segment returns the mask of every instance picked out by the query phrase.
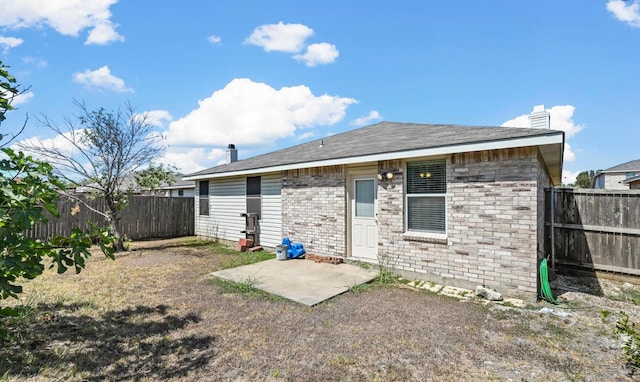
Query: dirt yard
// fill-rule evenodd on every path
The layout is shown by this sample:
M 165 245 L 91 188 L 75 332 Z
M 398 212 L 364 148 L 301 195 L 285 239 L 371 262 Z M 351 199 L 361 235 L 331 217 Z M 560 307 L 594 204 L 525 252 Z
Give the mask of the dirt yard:
M 622 340 L 614 331 L 622 310 L 636 322 L 640 321 L 639 288 L 628 284 L 559 277 L 559 291 L 568 302 L 560 308 L 545 303 L 533 304 L 524 309 L 459 300 L 412 289 L 406 286 L 374 284 L 360 287 L 312 308 L 253 290 L 248 284 L 221 282 L 208 273 L 244 261 L 243 256 L 214 245 L 186 239 L 135 243 L 132 251 L 119 255 L 116 261 L 95 256 L 81 274 L 46 275 L 25 285 L 23 316 L 7 323 L 14 336 L 0 343 L 0 374 L 9 380 L 96 380 L 327 381 L 633 381 L 622 354 Z M 542 307 L 553 309 L 550 313 L 539 312 Z

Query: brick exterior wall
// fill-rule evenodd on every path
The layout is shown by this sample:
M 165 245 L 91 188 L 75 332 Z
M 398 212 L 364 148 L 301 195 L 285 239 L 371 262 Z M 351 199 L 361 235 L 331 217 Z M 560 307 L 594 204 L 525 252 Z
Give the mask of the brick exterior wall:
M 404 232 L 404 178 L 405 162 L 400 160 L 380 161 L 377 168 L 381 171 L 393 170 L 395 177 L 390 181 L 380 182 L 378 186 L 378 257 L 381 264 L 392 268 L 408 277 L 471 288 L 477 285 L 486 285 L 508 295 L 535 296 L 537 281 L 537 258 L 542 255 L 542 247 L 538 248 L 538 242 L 542 243 L 544 228 L 544 188 L 550 186 L 550 180 L 536 147 L 453 154 L 446 157 L 447 181 L 447 236 Z M 309 253 L 336 256 L 347 256 L 347 169 L 344 165 L 285 171 L 282 175 L 282 233 L 294 241 L 302 242 Z
M 379 170 L 395 168 L 396 174 L 391 182 L 381 182 L 378 188 L 379 226 L 379 261 L 413 277 L 471 288 L 482 283 L 510 295 L 536 292 L 537 245 L 540 213 L 538 206 L 542 184 L 548 184 L 548 176 L 541 174 L 537 147 L 454 154 L 447 157 L 447 238 L 404 233 L 404 167 L 400 161 L 384 161 L 379 163 Z
M 309 253 L 344 256 L 346 252 L 346 175 L 344 166 L 328 166 L 328 167 L 283 171 L 281 196 L 282 200 L 282 231 L 284 236 L 288 236 L 293 241 L 303 243 Z

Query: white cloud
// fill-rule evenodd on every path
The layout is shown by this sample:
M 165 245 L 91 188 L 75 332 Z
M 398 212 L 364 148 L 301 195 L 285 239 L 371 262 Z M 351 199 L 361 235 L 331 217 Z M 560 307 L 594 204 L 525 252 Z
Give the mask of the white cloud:
M 295 136 L 297 129 L 326 125 L 332 125 L 342 120 L 349 105 L 357 102 L 353 99 L 327 95 L 315 96 L 308 87 L 302 85 L 275 89 L 266 84 L 254 82 L 249 79 L 234 79 L 222 89 L 216 91 L 209 97 L 199 102 L 199 107 L 184 117 L 172 122 L 166 135 L 168 144 L 174 146 L 203 146 L 226 147 L 230 142 L 242 147 L 253 146 L 268 146 L 278 139 Z
M 501 125 L 501 126 L 506 127 L 513 127 L 528 128 L 530 127 L 529 116 L 528 114 L 524 114 L 507 121 L 502 124 Z
M 563 160 L 564 162 L 568 162 L 575 161 L 576 155 L 575 157 L 575 153 L 572 150 L 571 145 L 567 142 L 565 140 L 564 151 L 564 155 Z
M 39 156 L 37 152 L 30 152 L 23 147 L 23 145 L 40 147 L 38 146 L 49 148 L 56 148 L 66 155 L 72 157 L 78 154 L 77 148 L 68 140 L 73 140 L 72 135 L 76 135 L 75 142 L 81 142 L 80 138 L 84 133 L 84 129 L 78 129 L 71 132 L 67 132 L 58 135 L 52 138 L 47 138 L 43 139 L 37 136 L 31 137 L 20 141 L 11 147 L 28 152 L 35 157 Z
M 315 66 L 319 64 L 326 64 L 334 62 L 339 55 L 339 52 L 334 45 L 327 43 L 319 43 L 317 44 L 312 44 L 308 46 L 306 52 L 303 54 L 297 54 L 292 57 L 298 61 L 298 62 L 302 62 L 306 65 L 310 67 Z
M 166 165 L 176 166 L 179 172 L 190 173 L 202 170 L 211 166 L 224 163 L 226 159 L 226 150 L 218 148 L 211 149 L 195 148 L 181 150 L 171 147 L 169 147 L 162 158 L 159 159 L 158 162 Z
M 221 38 L 221 37 L 215 35 L 211 35 L 207 37 L 207 39 L 210 43 L 215 44 L 220 43 L 222 39 Z
M 626 2 L 622 0 L 609 0 L 606 5 L 606 9 L 613 14 L 614 17 L 620 21 L 627 23 L 630 27 L 640 28 L 640 1 L 636 0 L 632 2 Z
M 581 171 L 571 172 L 573 171 L 563 170 L 562 177 L 562 183 L 567 185 L 575 183 L 576 181 L 577 175 L 582 172 Z
M 564 131 L 567 139 L 571 138 L 577 133 L 584 129 L 586 127 L 581 124 L 576 124 L 573 120 L 573 116 L 575 109 L 575 107 L 571 105 L 563 105 L 561 106 L 555 106 L 550 109 L 547 109 L 551 116 L 551 120 L 550 124 L 552 129 Z
M 103 44 L 114 41 L 122 41 L 123 37 L 116 32 L 110 19 L 112 15 L 109 9 L 111 5 L 115 4 L 119 0 L 59 0 L 53 1 L 31 0 L 3 0 L 1 6 L 2 12 L 0 16 L 0 27 L 7 27 L 13 29 L 32 27 L 41 28 L 47 26 L 52 28 L 62 35 L 78 36 L 79 32 L 85 29 L 91 29 L 86 44 Z
M 313 131 L 308 131 L 297 136 L 297 139 L 301 141 L 306 140 L 310 138 L 312 138 L 316 136 L 316 133 Z
M 38 68 L 42 68 L 48 66 L 48 62 L 44 60 L 33 57 L 25 57 L 21 60 L 27 64 L 33 64 Z
M 368 115 L 362 116 L 358 118 L 357 118 L 350 123 L 350 125 L 357 126 L 362 126 L 372 123 L 370 122 L 378 121 L 382 120 L 382 116 L 380 115 L 378 111 L 374 110 L 371 110 Z
M 550 128 L 554 130 L 560 130 L 565 132 L 565 139 L 567 140 L 571 138 L 586 127 L 584 125 L 575 123 L 573 116 L 575 109 L 574 105 L 558 105 L 546 110 L 550 115 Z M 528 128 L 530 127 L 529 118 L 529 114 L 524 114 L 507 121 L 500 126 Z M 565 162 L 575 160 L 575 154 L 572 150 L 570 145 L 565 141 L 564 160 Z
M 546 110 L 550 115 L 550 128 L 554 130 L 559 130 L 564 131 L 567 139 L 571 138 L 577 133 L 581 131 L 585 126 L 580 124 L 576 124 L 573 120 L 573 115 L 575 111 L 575 107 L 571 105 L 558 105 Z M 517 127 L 527 128 L 530 127 L 529 118 L 529 114 L 524 114 L 505 122 L 500 126 Z
M 125 40 L 124 37 L 119 34 L 115 31 L 114 26 L 109 20 L 105 20 L 96 25 L 92 31 L 89 34 L 86 41 L 85 40 L 85 45 L 103 45 L 107 44 L 111 42 L 122 42 Z
M 173 117 L 169 111 L 163 110 L 151 110 L 143 113 L 146 117 L 146 121 L 149 125 L 161 127 L 165 127 L 166 123 L 172 121 Z
M 9 49 L 14 48 L 20 45 L 25 41 L 21 39 L 14 37 L 8 37 L 0 36 L 0 46 L 5 54 L 7 53 Z
M 35 95 L 33 92 L 29 91 L 19 94 L 14 97 L 12 102 L 12 106 L 18 106 L 18 105 L 26 103 L 32 99 Z
M 126 87 L 124 80 L 113 75 L 112 75 L 108 66 L 104 66 L 93 71 L 88 70 L 88 69 L 83 72 L 77 72 L 73 74 L 73 82 L 81 84 L 90 87 L 106 89 L 121 92 L 133 92 L 133 89 Z
M 280 22 L 277 24 L 270 24 L 262 25 L 254 29 L 253 33 L 249 37 L 245 39 L 245 43 L 251 44 L 262 47 L 266 51 L 276 51 L 294 53 L 300 52 L 304 48 L 305 40 L 313 34 L 313 30 L 307 26 L 302 24 L 286 24 Z

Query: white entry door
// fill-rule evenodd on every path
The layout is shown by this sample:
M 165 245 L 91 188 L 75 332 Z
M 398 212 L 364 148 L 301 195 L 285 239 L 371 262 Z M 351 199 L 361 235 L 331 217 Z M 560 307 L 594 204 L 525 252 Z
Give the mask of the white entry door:
M 353 190 L 353 196 L 351 210 L 352 248 L 352 257 L 377 262 L 378 245 L 377 235 L 378 229 L 377 225 L 376 202 L 376 179 L 368 177 L 359 177 L 354 179 Z

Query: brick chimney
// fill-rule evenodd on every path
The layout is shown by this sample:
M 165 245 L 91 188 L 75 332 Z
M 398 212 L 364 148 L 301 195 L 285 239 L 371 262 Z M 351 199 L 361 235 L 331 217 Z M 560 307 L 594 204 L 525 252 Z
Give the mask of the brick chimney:
M 226 163 L 229 164 L 237 161 L 238 160 L 237 153 L 237 149 L 236 149 L 234 144 L 229 144 L 226 153 Z
M 544 105 L 535 105 L 532 112 L 529 116 L 530 123 L 530 127 L 533 128 L 550 129 L 550 115 L 545 109 Z

